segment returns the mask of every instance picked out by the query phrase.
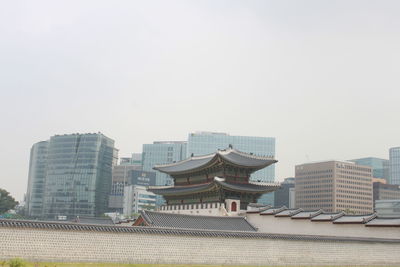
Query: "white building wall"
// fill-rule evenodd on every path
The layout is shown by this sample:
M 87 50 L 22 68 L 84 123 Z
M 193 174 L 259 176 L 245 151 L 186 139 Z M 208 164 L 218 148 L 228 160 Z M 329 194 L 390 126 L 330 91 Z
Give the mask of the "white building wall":
M 307 219 L 292 219 L 289 217 L 276 217 L 273 215 L 260 215 L 257 213 L 252 214 L 247 214 L 246 218 L 251 224 L 257 228 L 259 232 L 268 233 L 286 234 L 309 235 L 333 236 L 348 237 L 360 237 L 383 238 L 395 238 L 400 240 L 400 231 L 398 227 L 367 227 L 363 224 L 334 224 L 330 221 L 324 222 L 322 221 L 314 222 Z

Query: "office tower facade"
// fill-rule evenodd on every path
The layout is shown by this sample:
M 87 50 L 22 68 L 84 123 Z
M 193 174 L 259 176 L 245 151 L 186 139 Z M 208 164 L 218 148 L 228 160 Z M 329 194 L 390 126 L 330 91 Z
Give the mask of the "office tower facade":
M 388 183 L 393 184 L 400 185 L 400 147 L 394 147 L 389 149 L 389 166 L 390 172 L 389 177 L 390 175 L 390 182 Z
M 111 177 L 112 165 L 115 164 L 117 157 L 117 151 L 114 147 L 114 141 L 100 133 L 96 134 L 80 134 L 58 135 L 51 137 L 47 144 L 45 160 L 43 160 L 44 184 L 43 189 L 44 189 L 41 215 L 36 216 L 54 219 L 60 216 L 69 218 L 81 215 L 84 216 L 99 216 L 107 211 L 108 201 L 108 197 L 111 186 Z M 32 196 L 34 191 L 29 184 L 27 195 Z M 35 159 L 31 160 L 33 167 Z
M 368 166 L 372 168 L 373 172 L 373 177 L 376 178 L 380 178 L 385 179 L 389 184 L 389 160 L 380 158 L 372 157 L 365 157 L 367 158 L 362 158 L 350 160 L 348 160 L 355 163 L 358 165 Z
M 322 209 L 327 212 L 332 212 L 345 211 L 356 214 L 365 214 L 373 212 L 372 168 L 368 166 L 364 166 L 358 165 L 353 162 L 337 161 L 325 161 L 327 162 L 309 163 L 295 166 L 295 188 L 296 208 L 301 208 L 308 210 Z
M 202 132 L 198 132 L 194 133 L 190 133 L 188 138 L 187 151 L 187 156 L 189 157 L 192 155 L 197 156 L 216 152 L 219 149 L 226 149 L 230 147 L 246 153 L 251 153 L 255 155 L 275 157 L 275 138 L 271 137 L 234 136 L 232 136 L 226 133 Z M 250 180 L 254 182 L 274 182 L 275 178 L 275 165 L 272 165 L 256 172 L 251 175 Z M 260 203 L 274 205 L 274 192 L 265 194 L 257 201 Z
M 26 197 L 26 211 L 28 216 L 37 217 L 42 217 L 43 207 L 43 201 L 45 189 L 47 162 L 48 141 L 42 141 L 37 143 L 32 146 L 30 154 L 30 158 L 28 180 L 28 187 Z
M 376 200 L 396 200 L 394 199 L 400 200 L 400 185 L 385 184 L 380 182 L 374 182 L 373 185 L 373 195 L 374 205 Z
M 274 204 L 276 207 L 280 207 L 285 206 L 288 208 L 294 208 L 295 206 L 295 189 L 294 191 L 295 183 L 295 178 L 291 177 L 284 179 L 284 180 L 281 184 L 280 188 L 274 192 Z
M 144 171 L 154 171 L 153 169 L 154 165 L 171 163 L 175 162 L 180 161 L 186 158 L 186 152 L 187 142 L 183 141 L 167 141 L 163 142 L 155 142 L 152 144 L 143 144 L 142 162 Z M 156 185 L 159 186 L 172 185 L 173 181 L 170 176 L 164 173 L 156 172 Z
M 114 166 L 112 172 L 112 179 L 111 190 L 109 198 L 109 202 L 108 206 L 110 211 L 122 212 L 123 205 L 124 187 L 127 185 L 131 184 L 130 181 L 131 171 L 136 170 L 141 170 L 143 166 L 139 165 L 132 165 L 129 159 L 129 164 L 125 164 L 119 165 Z
M 155 210 L 156 204 L 156 195 L 153 193 L 147 191 L 145 186 L 135 185 L 129 185 L 124 187 L 124 191 L 123 212 L 124 216 L 129 217 L 140 212 L 142 210 Z

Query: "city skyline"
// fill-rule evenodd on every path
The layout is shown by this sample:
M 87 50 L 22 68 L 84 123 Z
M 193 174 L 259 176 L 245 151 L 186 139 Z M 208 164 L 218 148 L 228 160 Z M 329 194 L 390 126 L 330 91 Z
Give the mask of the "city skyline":
M 115 140 L 120 157 L 141 151 L 142 145 L 158 140 L 186 140 L 188 133 L 199 131 L 225 132 L 232 135 L 270 137 L 276 137 L 276 181 L 294 176 L 294 165 L 331 159 L 345 160 L 366 157 L 389 158 L 389 148 L 400 146 L 400 128 L 397 122 L 400 111 L 400 82 L 399 77 L 400 47 L 400 3 L 396 1 L 306 1 L 251 2 L 229 1 L 123 1 L 111 4 L 106 1 L 87 1 L 80 3 L 69 1 L 42 1 L 28 2 L 10 1 L 2 4 L 0 11 L 0 112 L 2 120 L 0 127 L 1 165 L 0 187 L 10 192 L 17 200 L 21 200 L 27 187 L 29 163 L 29 152 L 33 144 L 55 134 L 100 132 Z

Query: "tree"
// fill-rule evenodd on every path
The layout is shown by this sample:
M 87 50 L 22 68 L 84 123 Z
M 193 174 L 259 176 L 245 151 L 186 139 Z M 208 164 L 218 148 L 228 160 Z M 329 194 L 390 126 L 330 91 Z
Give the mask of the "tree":
M 18 203 L 6 190 L 0 188 L 0 214 L 7 212 L 9 210 L 14 208 Z

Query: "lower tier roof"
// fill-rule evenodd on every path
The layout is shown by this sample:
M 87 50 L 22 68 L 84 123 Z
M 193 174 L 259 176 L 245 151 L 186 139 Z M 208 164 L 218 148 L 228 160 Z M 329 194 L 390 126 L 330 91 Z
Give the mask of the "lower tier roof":
M 213 181 L 207 183 L 201 184 L 181 186 L 157 187 L 149 187 L 148 191 L 152 192 L 155 194 L 168 196 L 179 195 L 187 195 L 209 191 L 220 188 L 230 191 L 257 194 L 272 192 L 279 188 L 280 184 L 262 184 L 244 183 L 246 184 L 240 183 L 227 182 L 222 178 L 215 177 Z

